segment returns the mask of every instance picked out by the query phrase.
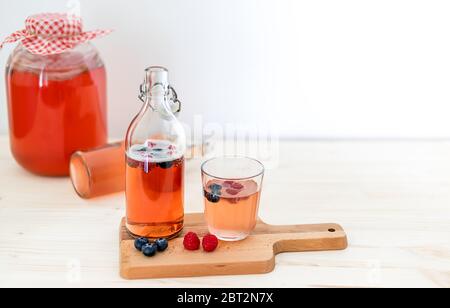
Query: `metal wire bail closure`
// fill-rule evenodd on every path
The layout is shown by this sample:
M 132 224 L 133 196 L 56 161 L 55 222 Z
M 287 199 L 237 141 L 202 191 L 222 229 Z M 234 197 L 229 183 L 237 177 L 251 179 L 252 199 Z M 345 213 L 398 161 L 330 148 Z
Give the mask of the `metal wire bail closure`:
M 181 102 L 178 98 L 178 96 L 176 90 L 172 87 L 174 86 L 169 85 L 168 88 L 166 95 L 168 98 L 171 110 L 174 114 L 178 114 L 181 110 Z M 140 85 L 138 98 L 144 103 L 146 103 L 148 98 L 150 97 L 149 92 L 150 94 L 150 89 L 148 89 L 148 85 L 146 81 Z

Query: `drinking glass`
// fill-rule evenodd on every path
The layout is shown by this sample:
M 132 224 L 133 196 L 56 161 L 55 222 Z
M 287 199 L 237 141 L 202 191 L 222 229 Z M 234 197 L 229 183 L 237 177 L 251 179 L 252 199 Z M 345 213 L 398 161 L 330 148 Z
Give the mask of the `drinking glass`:
M 209 231 L 220 239 L 226 241 L 236 241 L 241 240 L 247 237 L 255 227 L 258 216 L 258 211 L 262 184 L 264 172 L 264 166 L 258 160 L 246 157 L 232 156 L 228 157 L 219 157 L 208 160 L 202 164 L 201 168 L 205 210 L 205 217 Z

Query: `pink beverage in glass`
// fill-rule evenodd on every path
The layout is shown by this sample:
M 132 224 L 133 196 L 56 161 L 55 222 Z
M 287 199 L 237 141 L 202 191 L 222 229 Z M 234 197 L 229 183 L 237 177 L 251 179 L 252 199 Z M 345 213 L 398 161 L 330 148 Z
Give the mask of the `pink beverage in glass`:
M 262 179 L 264 170 L 262 164 L 255 160 L 243 157 L 227 157 L 213 159 L 206 162 L 202 165 L 203 189 L 205 208 L 205 218 L 208 226 L 209 232 L 215 235 L 220 239 L 230 241 L 234 241 L 243 239 L 247 237 L 255 227 L 258 216 L 258 212 Z

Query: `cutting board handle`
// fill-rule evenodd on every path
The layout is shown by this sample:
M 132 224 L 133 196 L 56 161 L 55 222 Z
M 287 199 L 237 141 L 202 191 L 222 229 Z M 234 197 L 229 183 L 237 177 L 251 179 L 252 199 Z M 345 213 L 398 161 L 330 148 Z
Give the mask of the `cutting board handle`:
M 346 233 L 340 225 L 332 223 L 303 225 L 284 225 L 280 226 L 261 223 L 263 224 L 258 225 L 258 229 L 264 228 L 264 230 L 269 236 L 272 242 L 274 254 L 285 252 L 312 251 L 339 250 L 347 249 L 348 243 Z

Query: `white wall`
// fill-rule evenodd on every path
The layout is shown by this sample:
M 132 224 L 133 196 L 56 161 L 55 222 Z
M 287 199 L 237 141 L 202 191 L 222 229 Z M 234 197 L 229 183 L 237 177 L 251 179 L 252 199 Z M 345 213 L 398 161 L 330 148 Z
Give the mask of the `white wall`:
M 81 10 L 87 29 L 100 28 L 112 28 L 116 30 L 111 36 L 95 42 L 107 64 L 109 75 L 110 130 L 112 135 L 121 136 L 133 115 L 138 111 L 137 89 L 145 67 L 156 63 L 170 68 L 172 80 L 184 103 L 183 120 L 190 122 L 196 114 L 202 114 L 207 121 L 236 122 L 252 125 L 271 123 L 286 137 L 450 137 L 450 5 L 450 1 L 379 0 L 375 1 L 351 0 L 317 0 L 311 1 L 289 0 L 133 0 L 123 1 L 101 0 L 81 0 Z M 61 10 L 65 5 L 63 0 L 0 0 L 0 38 L 21 27 L 27 15 L 36 12 Z M 0 74 L 0 131 L 6 131 L 7 127 L 3 74 Z M 9 46 L 0 52 L 0 66 L 3 67 L 13 46 Z

